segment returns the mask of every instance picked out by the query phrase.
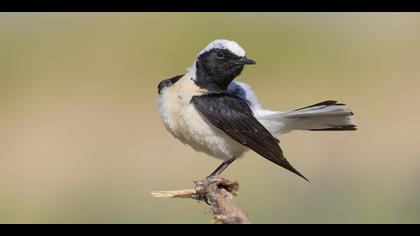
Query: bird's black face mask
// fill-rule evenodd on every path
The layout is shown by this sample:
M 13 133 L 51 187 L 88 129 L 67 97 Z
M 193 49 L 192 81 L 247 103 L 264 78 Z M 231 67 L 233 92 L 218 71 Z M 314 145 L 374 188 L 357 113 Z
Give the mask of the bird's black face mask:
M 226 49 L 213 49 L 209 51 L 204 53 L 199 56 L 196 62 L 196 84 L 203 88 L 207 89 L 213 92 L 218 92 L 225 91 L 232 80 L 240 74 L 246 64 L 255 64 L 255 61 L 252 60 L 245 57 L 240 57 L 234 54 L 230 51 Z

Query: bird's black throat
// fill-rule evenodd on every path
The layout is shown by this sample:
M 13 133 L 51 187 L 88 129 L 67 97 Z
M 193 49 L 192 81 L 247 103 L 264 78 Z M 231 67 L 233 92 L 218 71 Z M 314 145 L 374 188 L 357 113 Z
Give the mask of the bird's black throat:
M 232 81 L 236 77 L 242 72 L 244 66 L 242 65 L 238 65 L 228 70 L 221 73 L 210 74 L 197 68 L 196 74 L 196 78 L 195 82 L 199 87 L 207 89 L 210 92 L 223 92 L 227 90 L 228 86 Z
M 236 77 L 241 74 L 244 67 L 244 64 L 238 64 L 235 62 L 241 58 L 232 53 L 228 50 L 224 49 L 214 49 L 200 55 L 197 59 L 195 63 L 196 69 L 196 75 L 195 82 L 198 86 L 207 90 L 211 92 L 217 93 L 226 91 L 228 86 L 232 81 Z

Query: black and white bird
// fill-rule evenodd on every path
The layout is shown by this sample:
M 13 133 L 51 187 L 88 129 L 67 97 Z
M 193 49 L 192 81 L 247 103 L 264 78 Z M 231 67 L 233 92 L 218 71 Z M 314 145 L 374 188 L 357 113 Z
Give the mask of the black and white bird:
M 202 152 L 224 161 L 206 180 L 207 181 L 219 175 L 235 160 L 241 157 L 245 151 L 250 149 L 272 162 L 290 171 L 307 180 L 302 174 L 291 165 L 285 157 L 276 137 L 294 130 L 327 131 L 340 131 L 357 130 L 350 110 L 345 108 L 343 104 L 331 100 L 318 103 L 313 105 L 287 112 L 273 111 L 262 108 L 250 86 L 244 83 L 233 81 L 236 77 L 240 75 L 245 65 L 257 64 L 252 60 L 246 57 L 245 51 L 238 43 L 228 40 L 215 40 L 201 51 L 185 75 L 179 75 L 158 83 L 158 103 L 160 116 L 166 128 L 172 135 L 198 152 Z

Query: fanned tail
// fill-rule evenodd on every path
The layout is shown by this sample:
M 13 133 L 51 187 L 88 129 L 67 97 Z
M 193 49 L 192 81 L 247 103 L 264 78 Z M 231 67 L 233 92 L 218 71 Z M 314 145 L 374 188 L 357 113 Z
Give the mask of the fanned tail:
M 288 112 L 276 112 L 258 117 L 273 134 L 277 135 L 286 133 L 295 130 L 324 131 L 350 131 L 357 130 L 353 117 L 353 112 L 345 107 L 345 104 L 339 103 L 337 101 L 329 100 Z

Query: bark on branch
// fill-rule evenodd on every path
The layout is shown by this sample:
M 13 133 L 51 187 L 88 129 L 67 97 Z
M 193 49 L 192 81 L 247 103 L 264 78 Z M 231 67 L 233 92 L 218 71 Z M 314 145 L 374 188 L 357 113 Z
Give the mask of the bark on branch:
M 226 180 L 222 178 L 216 178 L 206 188 L 203 182 L 195 182 L 195 188 L 189 189 L 170 191 L 152 191 L 151 193 L 153 197 L 160 198 L 189 198 L 207 202 L 210 206 L 210 211 L 214 218 L 211 223 L 236 224 L 249 224 L 251 223 L 245 211 L 237 206 L 233 201 L 233 196 L 237 196 L 239 188 L 239 183 Z

